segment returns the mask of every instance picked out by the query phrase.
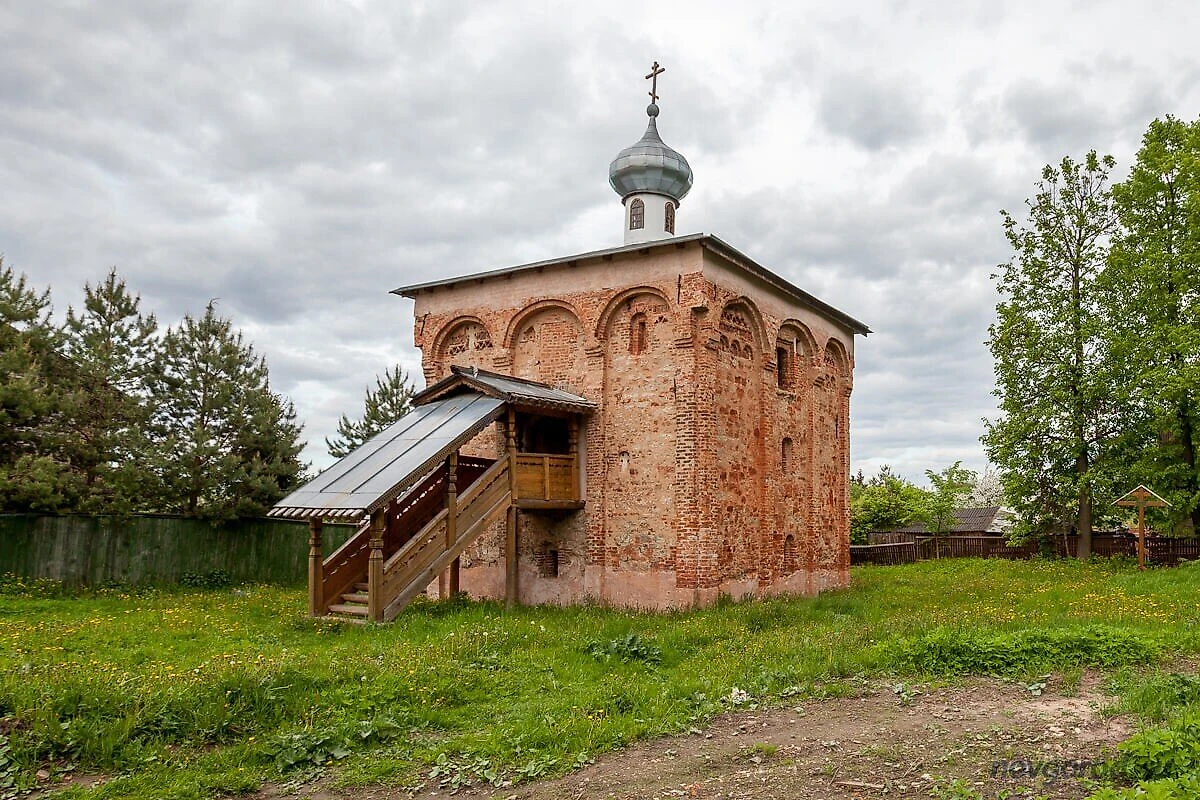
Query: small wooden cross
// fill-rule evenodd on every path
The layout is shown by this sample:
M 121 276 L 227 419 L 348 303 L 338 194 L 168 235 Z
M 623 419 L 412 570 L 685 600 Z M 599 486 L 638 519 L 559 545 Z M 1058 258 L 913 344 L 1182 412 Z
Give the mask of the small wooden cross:
M 661 67 L 657 61 L 655 61 L 652 66 L 651 73 L 645 76 L 648 79 L 652 80 L 652 88 L 649 93 L 652 103 L 656 103 L 658 96 L 656 92 L 656 88 L 657 76 L 665 72 L 665 68 Z
M 1127 507 L 1136 507 L 1138 511 L 1138 529 L 1137 527 L 1139 570 L 1145 570 L 1145 508 L 1150 507 L 1169 507 L 1169 503 L 1143 485 L 1139 486 L 1116 501 L 1114 504 Z

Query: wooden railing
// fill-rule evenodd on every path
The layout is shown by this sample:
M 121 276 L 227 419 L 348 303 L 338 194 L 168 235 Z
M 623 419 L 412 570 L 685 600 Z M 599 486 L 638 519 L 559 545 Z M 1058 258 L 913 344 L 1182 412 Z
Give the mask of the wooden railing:
M 476 539 L 499 514 L 507 509 L 510 501 L 508 460 L 499 460 L 456 499 L 453 541 L 447 541 L 447 527 L 451 518 L 451 509 L 443 509 L 384 564 L 381 583 L 378 587 L 371 585 L 369 592 L 380 592 L 383 621 L 390 621 Z
M 320 598 L 319 607 L 312 609 L 318 616 L 326 614 L 332 604 L 340 602 L 341 595 L 349 591 L 355 583 L 365 578 L 370 554 L 370 536 L 369 523 L 364 522 L 350 539 L 324 560 L 320 577 L 322 586 L 321 592 L 316 596 Z
M 517 469 L 516 474 L 517 495 L 522 499 L 529 499 L 551 501 L 578 501 L 578 481 L 576 469 L 576 459 L 570 455 L 562 455 L 531 453 L 517 453 L 516 458 Z
M 404 547 L 415 534 L 425 528 L 445 507 L 448 483 L 446 470 L 441 467 L 387 509 L 383 541 L 383 551 L 385 559 L 393 556 Z M 364 523 L 350 539 L 324 560 L 322 571 L 321 607 L 316 612 L 323 615 L 358 583 L 366 581 L 370 554 L 370 538 L 369 523 Z M 462 488 L 472 485 L 494 462 L 489 459 L 473 459 L 463 458 L 459 460 L 457 485 Z

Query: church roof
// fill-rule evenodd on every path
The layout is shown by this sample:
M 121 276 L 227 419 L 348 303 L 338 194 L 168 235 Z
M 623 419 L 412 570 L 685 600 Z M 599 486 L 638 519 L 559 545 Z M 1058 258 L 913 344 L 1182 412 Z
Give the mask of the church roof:
M 539 271 L 558 266 L 575 266 L 584 261 L 608 259 L 618 255 L 671 246 L 681 246 L 693 242 L 723 257 L 727 262 L 764 281 L 802 305 L 825 315 L 849 328 L 853 333 L 866 335 L 872 332 L 867 325 L 822 301 L 763 266 L 714 235 L 699 233 L 587 252 L 580 254 L 405 286 L 392 290 L 393 294 L 413 298 L 423 291 L 470 282 L 477 282 L 524 272 Z

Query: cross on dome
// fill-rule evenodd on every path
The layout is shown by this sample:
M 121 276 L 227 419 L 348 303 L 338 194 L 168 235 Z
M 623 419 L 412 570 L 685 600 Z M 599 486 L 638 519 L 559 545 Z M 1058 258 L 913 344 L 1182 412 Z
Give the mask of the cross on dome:
M 609 177 L 610 185 L 620 196 L 625 207 L 624 235 L 626 244 L 675 236 L 676 226 L 676 208 L 690 190 L 693 182 L 693 173 L 685 157 L 662 142 L 655 123 L 660 111 L 657 103 L 657 77 L 666 70 L 655 60 L 646 79 L 651 81 L 650 103 L 646 110 L 649 119 L 645 132 L 639 141 L 621 151 L 610 164 Z
M 661 67 L 657 61 L 655 61 L 652 66 L 650 73 L 645 76 L 648 79 L 652 80 L 652 88 L 648 95 L 650 95 L 652 104 L 656 103 L 658 97 L 656 90 L 657 76 L 665 72 L 665 68 Z

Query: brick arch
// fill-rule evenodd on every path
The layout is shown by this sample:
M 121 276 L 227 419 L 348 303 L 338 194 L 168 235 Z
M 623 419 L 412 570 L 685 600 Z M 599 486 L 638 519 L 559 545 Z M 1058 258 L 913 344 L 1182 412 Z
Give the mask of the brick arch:
M 588 378 L 586 362 L 587 332 L 571 304 L 555 300 L 547 300 L 531 304 L 512 318 L 507 337 L 511 374 L 584 394 Z
M 462 362 L 462 365 L 472 364 L 479 366 L 481 361 L 490 363 L 494 342 L 492 333 L 484 321 L 477 316 L 469 315 L 462 315 L 451 320 L 438 331 L 433 340 L 432 353 L 434 363 L 441 369 L 445 369 L 447 364 Z M 485 338 L 476 337 L 473 344 L 474 350 L 482 354 L 486 352 L 486 356 L 468 357 L 460 360 L 447 352 L 455 334 L 463 328 L 472 325 L 482 330 Z
M 510 351 L 514 346 L 521 331 L 527 321 L 538 313 L 549 309 L 558 308 L 567 312 L 572 316 L 583 333 L 584 329 L 580 315 L 573 305 L 565 301 L 554 299 L 547 299 L 530 304 L 515 314 L 510 320 L 505 333 L 503 346 Z
M 754 340 L 753 344 L 758 350 L 760 355 L 764 352 L 768 338 L 764 321 L 762 315 L 757 306 L 751 299 L 745 296 L 740 296 L 730 300 L 723 305 L 720 313 L 717 317 L 718 328 L 725 319 L 727 312 L 736 312 L 739 308 L 745 310 L 744 318 L 748 328 Z
M 839 378 L 848 378 L 850 374 L 850 359 L 845 347 L 840 341 L 832 337 L 826 343 L 823 351 L 824 363 L 834 369 Z
M 794 338 L 800 340 L 810 361 L 815 358 L 819 350 L 816 339 L 807 325 L 797 319 L 789 318 L 782 323 L 776 335 L 776 341 L 787 338 Z
M 621 291 L 610 300 L 602 312 L 595 327 L 594 332 L 595 339 L 602 342 L 607 339 L 610 327 L 622 304 L 642 295 L 653 295 L 666 303 L 674 321 L 675 315 L 670 302 L 665 293 L 656 287 L 648 286 L 639 286 Z

